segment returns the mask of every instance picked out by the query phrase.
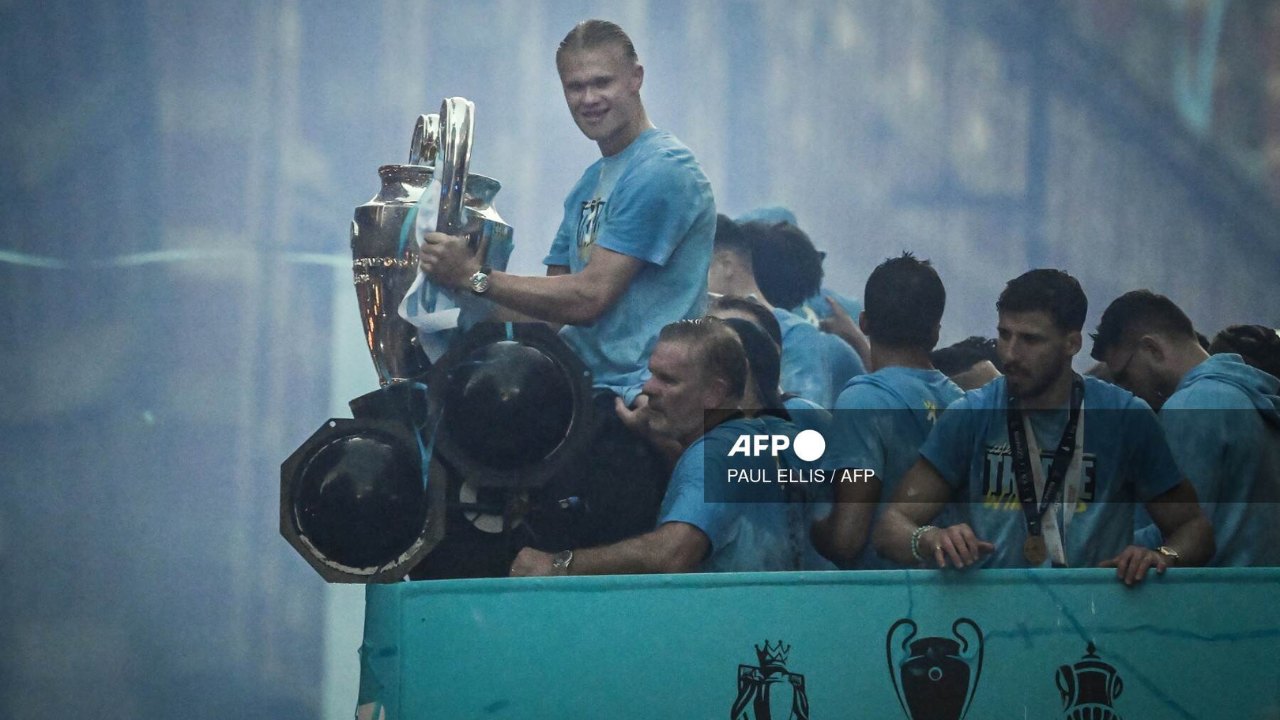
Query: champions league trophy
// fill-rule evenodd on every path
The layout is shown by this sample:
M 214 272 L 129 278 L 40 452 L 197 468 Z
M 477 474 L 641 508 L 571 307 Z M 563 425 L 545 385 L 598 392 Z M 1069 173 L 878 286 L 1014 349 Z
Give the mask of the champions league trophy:
M 436 230 L 453 234 L 468 233 L 473 253 L 488 255 L 490 248 L 509 247 L 512 231 L 493 207 L 493 200 L 502 185 L 492 178 L 469 174 L 475 105 L 462 98 L 450 98 L 443 103 L 440 115 L 420 115 L 413 133 L 408 164 L 381 166 L 382 188 L 372 200 L 356 209 L 351 231 L 354 278 L 364 333 L 382 387 L 422 376 L 431 364 L 419 342 L 417 329 L 397 314 L 398 307 L 418 275 L 418 246 L 413 231 L 420 197 L 433 179 L 439 179 L 441 190 Z
M 363 331 L 381 388 L 349 402 L 355 419 L 331 418 L 281 465 L 281 534 L 328 582 L 397 582 L 431 555 L 418 571 L 423 578 L 505 574 L 514 541 L 511 532 L 522 520 L 539 517 L 538 498 L 530 495 L 583 452 L 590 430 L 590 373 L 568 347 L 545 324 L 475 323 L 486 304 L 464 292 L 460 297 L 430 283 L 418 270 L 418 234 L 429 229 L 467 237 L 470 250 L 496 269 L 504 269 L 512 248 L 512 231 L 492 206 L 500 185 L 495 179 L 469 173 L 475 105 L 462 98 L 445 99 L 439 115 L 420 115 L 414 130 L 408 164 L 380 167 L 381 189 L 373 199 L 356 209 L 351 231 L 354 278 Z
M 910 619 L 899 620 L 890 628 L 886 640 L 889 669 L 895 690 L 908 720 L 959 720 L 965 716 L 974 696 L 982 667 L 984 641 L 981 629 L 971 620 L 962 617 L 953 623 L 952 632 L 956 639 L 940 637 L 928 637 L 913 641 L 917 633 L 917 625 Z M 976 637 L 972 641 L 959 631 L 967 627 Z

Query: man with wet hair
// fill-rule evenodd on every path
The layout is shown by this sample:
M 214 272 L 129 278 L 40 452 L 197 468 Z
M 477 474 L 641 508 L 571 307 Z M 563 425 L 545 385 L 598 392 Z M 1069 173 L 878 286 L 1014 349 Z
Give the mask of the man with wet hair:
M 709 487 L 709 483 L 725 483 L 728 467 L 756 472 L 769 471 L 776 462 L 769 456 L 736 459 L 730 452 L 741 436 L 766 435 L 772 430 L 760 419 L 746 417 L 740 408 L 748 385 L 753 382 L 743 347 L 736 334 L 725 322 L 712 317 L 674 323 L 663 329 L 649 363 L 651 375 L 645 386 L 649 429 L 678 443 L 684 449 L 671 475 L 655 530 L 609 545 L 568 551 L 555 555 L 525 547 L 511 567 L 511 576 L 616 574 L 794 570 L 803 566 L 806 548 L 800 528 L 802 507 L 782 503 L 787 488 L 774 482 L 754 486 L 748 502 L 731 502 L 730 486 Z M 721 496 L 718 501 L 708 501 L 708 494 Z
M 1216 566 L 1280 566 L 1280 380 L 1246 363 L 1240 355 L 1231 353 L 1209 355 L 1200 344 L 1189 318 L 1171 299 L 1147 290 L 1136 290 L 1118 297 L 1104 312 L 1093 339 L 1092 357 L 1106 362 L 1116 384 L 1135 393 L 1159 410 L 1159 417 L 1178 466 L 1186 474 L 1214 528 L 1217 552 L 1210 564 Z M 1139 530 L 1139 541 L 1158 546 L 1162 537 L 1155 526 Z
M 965 391 L 981 388 L 1001 375 L 999 359 L 995 340 L 979 336 L 971 336 L 950 346 L 933 351 L 931 358 L 933 365 Z
M 1275 377 L 1280 378 L 1280 331 L 1263 325 L 1253 325 L 1237 324 L 1228 327 L 1216 334 L 1207 349 L 1210 354 L 1233 353 L 1240 355 L 1244 362 Z
M 881 556 L 867 541 L 874 519 L 882 513 L 881 499 L 891 497 L 902 475 L 910 468 L 937 418 L 963 392 L 931 364 L 930 352 L 937 342 L 946 300 L 944 285 L 930 262 L 905 253 L 880 264 L 869 277 L 864 290 L 865 309 L 860 315 L 858 324 L 870 341 L 871 373 L 853 378 L 841 392 L 835 408 L 830 446 L 838 456 L 841 468 L 871 469 L 875 475 L 863 482 L 836 484 L 833 513 L 813 525 L 812 535 L 815 546 L 829 558 L 851 568 L 880 570 L 901 565 Z
M 873 532 L 877 551 L 899 563 L 940 567 L 1113 567 L 1126 585 L 1142 581 L 1151 568 L 1163 573 L 1171 565 L 1204 565 L 1214 553 L 1213 530 L 1197 503 L 1195 490 L 1178 469 L 1155 416 L 1147 404 L 1121 388 L 1072 372 L 1072 360 L 1080 349 L 1088 302 L 1077 280 L 1060 270 L 1032 270 L 1009 282 L 998 301 L 997 347 L 1006 375 L 954 402 L 938 421 Z M 1167 541 L 1158 551 L 1134 544 L 1134 502 L 1143 503 Z M 929 524 L 950 501 L 966 520 L 937 527 Z
M 828 408 L 833 404 L 840 388 L 850 378 L 865 371 L 860 358 L 848 344 L 836 337 L 823 333 L 796 315 L 775 304 L 774 299 L 794 299 L 795 292 L 774 293 L 773 297 L 758 284 L 761 260 L 757 258 L 757 247 L 771 242 L 770 238 L 776 233 L 804 235 L 797 229 L 787 224 L 771 225 L 760 223 L 739 224 L 721 215 L 717 228 L 714 253 L 709 275 L 709 291 L 720 295 L 753 298 L 765 304 L 774 315 L 781 329 L 782 369 L 782 389 Z

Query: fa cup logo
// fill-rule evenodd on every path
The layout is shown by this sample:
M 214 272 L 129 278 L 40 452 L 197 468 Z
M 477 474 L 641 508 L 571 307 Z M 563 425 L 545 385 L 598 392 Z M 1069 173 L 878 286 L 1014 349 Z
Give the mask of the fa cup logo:
M 1096 653 L 1096 647 L 1091 641 L 1083 658 L 1073 666 L 1062 665 L 1057 671 L 1056 680 L 1065 706 L 1059 720 L 1120 720 L 1120 716 L 1114 710 L 1112 702 L 1122 694 L 1123 684 L 1114 667 L 1102 661 Z

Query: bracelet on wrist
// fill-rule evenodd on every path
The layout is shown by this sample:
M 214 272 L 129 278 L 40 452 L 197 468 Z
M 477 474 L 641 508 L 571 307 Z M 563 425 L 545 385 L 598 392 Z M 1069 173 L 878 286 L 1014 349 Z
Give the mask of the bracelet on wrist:
M 914 558 L 919 562 L 924 562 L 925 558 L 919 553 L 919 542 L 924 533 L 928 531 L 938 529 L 934 526 L 930 525 L 924 525 L 917 528 L 911 535 L 911 552 Z

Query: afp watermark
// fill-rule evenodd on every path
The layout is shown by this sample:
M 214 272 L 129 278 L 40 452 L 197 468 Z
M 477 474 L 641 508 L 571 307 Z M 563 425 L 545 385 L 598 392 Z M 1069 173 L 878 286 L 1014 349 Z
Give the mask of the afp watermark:
M 826 468 L 819 464 L 827 449 L 826 439 L 818 430 L 808 429 L 792 435 L 782 434 L 740 434 L 729 449 L 721 480 L 728 484 L 822 484 L 848 482 L 866 482 L 875 477 L 874 471 L 867 468 Z
M 793 442 L 790 436 L 782 434 L 744 434 L 739 436 L 729 452 L 729 456 L 760 457 L 767 455 L 777 458 L 790 447 L 798 458 L 806 462 L 814 462 L 822 457 L 826 449 L 826 439 L 816 430 L 809 429 L 797 433 Z

